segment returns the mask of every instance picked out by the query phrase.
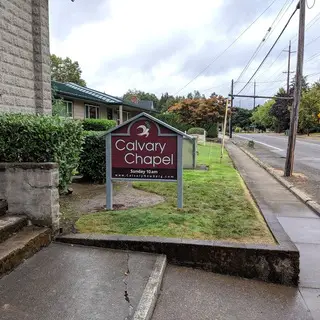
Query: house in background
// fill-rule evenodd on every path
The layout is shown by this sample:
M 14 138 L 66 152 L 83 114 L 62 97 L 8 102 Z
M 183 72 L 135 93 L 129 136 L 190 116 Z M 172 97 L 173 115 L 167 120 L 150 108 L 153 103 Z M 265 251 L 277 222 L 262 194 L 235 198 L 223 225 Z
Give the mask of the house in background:
M 129 102 L 117 97 L 72 83 L 63 83 L 55 81 L 52 81 L 52 87 L 55 99 L 62 99 L 62 101 L 65 105 L 65 114 L 70 117 L 76 119 L 105 119 L 116 120 L 118 124 L 119 124 L 142 112 L 152 113 L 157 111 L 154 110 L 153 102 L 149 101 Z

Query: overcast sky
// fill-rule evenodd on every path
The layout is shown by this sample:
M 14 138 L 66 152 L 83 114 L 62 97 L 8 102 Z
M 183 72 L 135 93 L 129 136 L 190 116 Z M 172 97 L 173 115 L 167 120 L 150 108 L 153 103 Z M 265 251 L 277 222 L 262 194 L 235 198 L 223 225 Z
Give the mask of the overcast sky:
M 67 56 L 79 62 L 83 72 L 82 76 L 86 80 L 89 87 L 114 95 L 121 96 L 129 89 L 136 89 L 155 93 L 160 97 L 163 92 L 184 95 L 196 89 L 207 95 L 214 91 L 226 96 L 229 92 L 231 78 L 236 80 L 282 8 L 283 9 L 275 23 L 271 34 L 262 47 L 259 53 L 239 82 L 245 82 L 249 79 L 277 37 L 296 6 L 297 0 L 276 0 L 270 8 L 229 50 L 213 63 L 214 59 L 238 37 L 274 0 L 119 0 L 50 0 L 50 26 L 51 52 L 63 57 Z M 283 36 L 268 59 L 255 78 L 257 82 L 257 94 L 268 95 L 274 94 L 279 86 L 285 86 L 287 76 L 283 73 L 287 67 L 287 53 L 282 52 L 292 38 L 292 51 L 297 49 L 298 11 Z M 319 72 L 319 74 L 308 78 L 310 83 L 320 78 L 320 56 L 307 61 L 320 51 L 320 38 L 310 43 L 319 36 L 320 20 L 320 1 L 316 0 L 314 7 L 306 11 L 307 22 L 305 61 L 305 75 Z M 237 99 L 235 104 L 252 109 L 252 100 Z M 211 62 L 213 64 L 185 89 L 180 90 Z M 254 91 L 251 83 L 242 93 L 249 94 Z M 295 70 L 296 55 L 292 55 L 292 70 Z M 238 83 L 235 88 L 236 94 L 245 83 Z M 319 17 L 312 26 L 309 22 Z M 313 0 L 308 0 L 309 6 L 313 5 Z M 260 83 L 275 81 L 271 83 Z

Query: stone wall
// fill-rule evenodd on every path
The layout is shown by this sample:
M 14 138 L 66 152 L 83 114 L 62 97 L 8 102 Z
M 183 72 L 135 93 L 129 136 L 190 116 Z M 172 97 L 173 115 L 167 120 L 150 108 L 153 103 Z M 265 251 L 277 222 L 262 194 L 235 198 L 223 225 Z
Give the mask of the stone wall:
M 44 114 L 51 114 L 51 89 L 50 68 L 49 35 L 48 0 L 0 0 L 0 111 L 5 112 L 37 113 Z
M 8 213 L 18 215 L 27 215 L 33 224 L 41 226 L 48 226 L 56 230 L 59 228 L 59 193 L 58 189 L 59 181 L 59 176 L 58 165 L 54 163 L 0 163 L 0 178 L 4 176 L 5 184 L 5 191 L 2 185 L 0 191 L 4 197 L 8 204 Z

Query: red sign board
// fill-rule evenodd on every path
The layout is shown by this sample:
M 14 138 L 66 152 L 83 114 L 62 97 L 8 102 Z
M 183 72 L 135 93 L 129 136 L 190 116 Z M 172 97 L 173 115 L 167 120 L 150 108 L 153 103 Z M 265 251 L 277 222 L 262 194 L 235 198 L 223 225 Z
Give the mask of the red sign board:
M 119 127 L 112 131 L 111 136 L 111 175 L 112 179 L 130 179 L 135 180 L 139 179 L 152 180 L 177 180 L 177 144 L 177 133 L 155 121 L 150 118 L 143 117 Z

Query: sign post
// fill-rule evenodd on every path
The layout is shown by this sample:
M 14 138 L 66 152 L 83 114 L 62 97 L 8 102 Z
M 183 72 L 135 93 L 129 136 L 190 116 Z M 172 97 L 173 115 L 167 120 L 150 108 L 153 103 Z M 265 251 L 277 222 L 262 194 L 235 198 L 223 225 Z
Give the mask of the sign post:
M 178 199 L 177 204 L 178 208 L 183 208 L 183 164 L 182 160 L 183 148 L 183 137 L 190 139 L 188 135 L 145 113 L 141 113 L 119 126 L 110 130 L 106 136 L 106 206 L 107 210 L 113 210 L 112 197 L 112 181 L 144 181 L 177 182 Z

